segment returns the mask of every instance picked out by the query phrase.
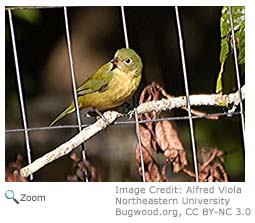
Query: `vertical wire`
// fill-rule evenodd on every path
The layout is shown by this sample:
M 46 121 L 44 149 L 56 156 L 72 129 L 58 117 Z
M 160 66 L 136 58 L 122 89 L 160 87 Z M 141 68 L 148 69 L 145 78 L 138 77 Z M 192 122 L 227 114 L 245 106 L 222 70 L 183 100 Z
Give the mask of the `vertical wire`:
M 136 129 L 137 133 L 138 141 L 140 156 L 141 164 L 142 172 L 143 182 L 145 182 L 145 170 L 143 156 L 142 151 L 142 147 L 141 138 L 139 124 L 138 116 L 137 112 L 137 108 L 134 109 L 135 113 Z
M 126 48 L 129 48 L 129 41 L 128 40 L 127 29 L 125 17 L 124 6 L 121 6 L 121 10 L 122 18 L 123 25 L 124 35 Z
M 129 48 L 129 42 L 128 40 L 127 29 L 125 15 L 124 6 L 121 6 L 122 21 L 123 23 L 124 36 L 126 48 Z M 132 99 L 132 106 L 135 107 L 135 98 L 133 94 Z
M 242 98 L 241 89 L 240 78 L 239 73 L 238 62 L 238 58 L 237 54 L 235 38 L 234 29 L 233 19 L 232 12 L 232 8 L 233 7 L 229 6 L 229 13 L 231 29 L 231 33 L 233 45 L 235 68 L 236 79 L 239 93 L 240 99 L 240 108 L 241 124 L 242 128 L 243 138 L 244 140 L 245 129 L 244 118 L 244 114 Z M 245 142 L 243 139 L 244 144 L 244 149 L 245 147 Z
M 74 66 L 72 53 L 70 37 L 70 34 L 68 22 L 67 9 L 68 8 L 64 7 L 64 13 L 66 32 L 67 44 L 68 48 L 68 52 L 70 64 L 71 74 L 73 91 L 74 101 L 76 113 L 78 125 L 79 132 L 83 131 L 82 130 L 82 126 L 80 114 L 78 102 L 78 99 L 76 89 L 76 83 L 74 70 Z M 82 154 L 83 160 L 86 160 L 86 154 L 85 147 L 84 143 L 81 145 L 82 149 Z M 86 174 L 85 179 L 86 177 L 86 181 L 88 181 L 88 178 Z
M 144 162 L 142 150 L 141 138 L 139 124 L 138 116 L 136 108 L 134 109 L 135 115 L 136 127 L 138 140 L 140 156 L 142 170 L 142 174 L 143 182 L 145 182 L 145 173 Z M 126 48 L 129 48 L 129 44 L 127 32 L 127 29 L 125 17 L 124 6 L 121 6 L 121 10 L 123 25 L 124 35 Z
M 198 172 L 197 159 L 196 154 L 196 150 L 194 132 L 193 122 L 192 118 L 190 101 L 189 97 L 189 93 L 187 77 L 187 71 L 185 61 L 184 51 L 182 34 L 181 29 L 180 21 L 179 17 L 178 8 L 179 7 L 175 6 L 175 9 L 177 24 L 179 39 L 180 49 L 181 55 L 182 65 L 184 80 L 186 97 L 188 110 L 189 122 L 190 132 L 192 147 L 193 154 L 193 158 L 195 173 L 197 183 L 199 181 Z
M 72 83 L 74 99 L 75 106 L 77 118 L 77 120 L 79 127 L 78 127 L 80 132 L 81 130 L 81 121 L 79 109 L 78 103 L 78 99 L 76 91 L 76 82 L 75 78 L 74 69 L 73 59 L 71 45 L 69 27 L 68 22 L 67 9 L 68 8 L 64 7 L 64 15 L 65 19 L 66 35 L 68 48 L 68 52 L 70 64 L 71 73 Z
M 18 59 L 16 47 L 16 43 L 14 31 L 12 18 L 12 14 L 10 9 L 8 9 L 9 19 L 11 34 L 12 43 L 13 47 L 14 58 L 15 62 L 16 72 L 18 87 L 20 103 L 21 108 L 22 118 L 24 130 L 26 147 L 28 160 L 28 162 L 30 165 L 32 161 L 31 156 L 31 151 L 30 142 L 29 138 L 27 121 L 23 95 L 22 90 L 21 82 L 20 71 L 18 61 Z M 33 180 L 33 176 L 31 173 L 30 178 L 31 182 Z

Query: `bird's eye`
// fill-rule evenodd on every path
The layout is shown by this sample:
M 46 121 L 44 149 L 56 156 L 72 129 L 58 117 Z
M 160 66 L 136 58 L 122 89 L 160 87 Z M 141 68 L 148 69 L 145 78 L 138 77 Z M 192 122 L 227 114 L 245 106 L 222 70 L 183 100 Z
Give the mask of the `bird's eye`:
M 131 64 L 132 60 L 129 58 L 128 57 L 125 61 L 125 62 L 127 65 Z

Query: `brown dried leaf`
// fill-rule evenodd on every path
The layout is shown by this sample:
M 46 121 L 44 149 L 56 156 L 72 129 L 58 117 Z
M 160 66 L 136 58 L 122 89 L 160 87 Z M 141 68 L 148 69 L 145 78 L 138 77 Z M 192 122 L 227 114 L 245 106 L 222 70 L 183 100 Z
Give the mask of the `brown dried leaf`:
M 9 163 L 5 170 L 5 181 L 8 182 L 26 182 L 28 181 L 27 178 L 23 177 L 19 175 L 19 171 L 25 164 L 24 158 L 22 154 L 18 154 L 15 162 L 13 162 Z
M 152 138 L 150 130 L 149 130 L 142 125 L 141 124 L 139 125 L 141 140 L 141 142 L 144 147 L 148 149 L 151 149 L 151 140 Z
M 82 182 L 86 181 L 86 177 L 89 181 L 95 182 L 96 181 L 100 182 L 102 181 L 101 177 L 98 173 L 95 167 L 90 164 L 89 161 L 81 159 L 83 158 L 79 156 L 76 152 L 73 152 L 70 156 L 70 158 L 74 161 L 73 166 L 75 174 L 71 175 L 70 174 L 67 178 L 68 181 L 75 182 Z
M 148 171 L 150 175 L 150 178 L 152 182 L 159 182 L 160 178 L 160 175 L 158 166 L 155 162 L 154 160 L 154 162 L 150 162 L 148 166 Z
M 173 172 L 177 173 L 178 172 L 184 168 L 187 164 L 186 153 L 182 144 L 175 129 L 174 129 L 172 124 L 168 121 L 163 121 L 157 123 L 155 128 L 156 140 L 159 145 L 159 146 L 164 153 L 164 155 L 167 159 L 171 161 L 173 165 Z
M 204 147 L 202 147 L 202 148 L 198 150 L 199 174 L 199 180 L 202 182 L 224 182 L 228 181 L 228 179 L 226 171 L 224 167 L 224 152 L 216 148 Z
M 161 121 L 163 122 L 158 122 L 156 125 L 155 131 L 156 133 L 156 140 L 162 150 L 164 151 L 167 149 L 171 150 L 172 149 L 180 150 L 184 150 L 184 149 L 176 131 L 173 127 L 173 125 L 168 121 Z
M 146 148 L 142 146 L 142 153 L 144 162 L 145 172 L 145 178 L 146 182 L 158 182 L 160 178 L 160 175 L 158 166 L 152 156 L 151 150 L 149 150 Z M 140 150 L 139 145 L 137 142 L 136 151 L 136 156 L 138 167 L 140 177 L 141 175 L 142 177 L 142 169 L 141 165 Z
M 172 164 L 174 172 L 178 172 L 184 168 L 187 164 L 186 153 L 178 136 L 177 133 L 169 121 L 157 122 L 159 123 L 151 122 L 147 122 L 142 125 L 140 125 L 141 139 L 143 147 L 144 162 L 146 169 L 146 181 L 167 181 L 167 178 L 165 174 L 166 166 L 163 166 L 160 174 L 158 165 L 154 159 L 152 155 L 152 148 L 156 153 L 160 149 L 164 154 L 166 158 L 166 162 L 170 161 Z M 168 98 L 172 97 L 159 85 L 154 82 L 149 85 L 145 87 L 141 94 L 140 98 L 139 103 L 144 103 L 150 101 L 154 101 L 159 100 L 163 98 Z M 139 115 L 139 120 L 145 120 L 150 121 L 160 117 L 159 113 L 153 112 Z M 136 148 L 136 153 L 137 161 L 139 168 L 139 172 L 141 175 L 140 164 L 140 157 L 138 144 Z
M 75 162 L 79 162 L 81 159 L 76 152 L 73 152 L 70 156 L 71 159 Z
M 158 123 L 152 122 L 147 122 L 140 126 L 142 144 L 143 146 L 144 162 L 146 166 L 146 180 L 152 181 L 152 176 L 156 176 L 154 180 L 158 178 L 158 173 L 160 177 L 160 181 L 167 181 L 166 171 L 167 165 L 163 165 L 161 172 L 161 174 L 159 174 L 158 166 L 153 157 L 151 149 L 158 153 L 159 147 L 166 158 L 166 162 L 171 162 L 173 170 L 176 173 L 182 171 L 192 177 L 196 176 L 191 170 L 186 169 L 187 163 L 186 152 L 176 131 L 170 121 L 163 121 Z M 220 151 L 216 151 L 202 154 L 202 164 L 200 161 L 200 180 L 210 181 L 215 180 L 219 181 L 223 179 L 227 179 L 225 171 L 224 173 L 223 161 L 223 157 Z M 173 98 L 160 86 L 154 82 L 145 87 L 141 94 L 139 102 L 140 103 L 159 100 L 163 98 Z M 139 115 L 139 120 L 146 120 L 150 121 L 160 117 L 159 113 L 155 112 Z M 205 115 L 205 113 L 195 110 L 190 111 L 196 115 Z M 140 162 L 140 156 L 137 152 L 137 160 L 139 167 L 139 172 L 141 175 Z M 219 162 L 215 164 L 211 162 L 217 157 Z M 216 119 L 219 117 L 208 117 L 211 119 Z M 183 106 L 184 111 L 188 109 Z
M 147 165 L 151 162 L 153 161 L 153 159 L 151 151 L 149 150 L 143 146 L 142 147 L 142 152 L 144 164 Z M 141 162 L 140 155 L 140 150 L 139 145 L 137 142 L 136 149 L 136 159 L 139 166 L 140 166 Z
M 163 166 L 161 170 L 161 174 L 160 181 L 163 182 L 167 182 L 168 180 L 166 175 L 167 163 L 167 161 Z

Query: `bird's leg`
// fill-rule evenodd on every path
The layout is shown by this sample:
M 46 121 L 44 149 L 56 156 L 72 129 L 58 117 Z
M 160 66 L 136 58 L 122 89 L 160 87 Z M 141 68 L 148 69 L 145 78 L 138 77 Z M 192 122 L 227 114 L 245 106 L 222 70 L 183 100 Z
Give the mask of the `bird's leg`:
M 98 109 L 94 109 L 94 110 L 98 116 L 100 116 L 102 118 L 106 125 L 110 125 L 110 124 L 106 118 L 104 116 Z
M 90 110 L 86 112 L 86 117 L 93 117 L 97 119 L 98 119 L 98 116 L 103 119 L 106 124 L 109 125 L 110 123 L 108 121 L 98 109 L 94 108 L 90 108 Z
M 134 103 L 134 99 L 132 103 L 133 104 L 130 104 L 126 102 L 125 101 L 124 105 L 126 109 L 124 113 L 125 116 L 128 116 L 128 120 L 131 120 L 134 115 L 134 111 L 135 113 L 134 109 L 136 106 Z

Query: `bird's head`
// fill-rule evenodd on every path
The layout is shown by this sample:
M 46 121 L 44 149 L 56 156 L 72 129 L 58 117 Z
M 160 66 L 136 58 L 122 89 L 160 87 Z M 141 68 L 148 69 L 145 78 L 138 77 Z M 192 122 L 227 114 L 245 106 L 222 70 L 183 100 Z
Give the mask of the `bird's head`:
M 112 64 L 113 62 L 114 67 L 119 69 L 125 73 L 133 72 L 137 74 L 141 74 L 142 70 L 142 62 L 140 56 L 133 50 L 129 48 L 121 48 L 123 49 L 119 49 L 115 54 L 114 57 L 111 61 Z

